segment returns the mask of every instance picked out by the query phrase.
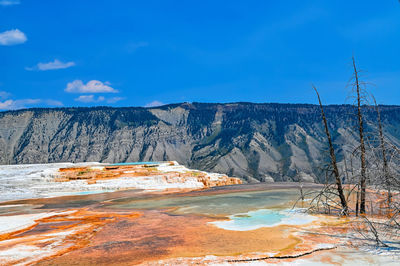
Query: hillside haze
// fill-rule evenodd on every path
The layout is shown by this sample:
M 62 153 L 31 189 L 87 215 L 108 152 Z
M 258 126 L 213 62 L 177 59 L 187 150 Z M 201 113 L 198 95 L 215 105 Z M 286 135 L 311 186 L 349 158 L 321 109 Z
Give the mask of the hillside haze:
M 241 178 L 248 182 L 269 181 L 284 181 L 297 180 L 299 176 L 305 181 L 323 182 L 326 176 L 321 169 L 329 160 L 326 142 L 319 106 L 304 104 L 265 104 L 243 103 L 216 104 L 200 103 L 183 103 L 152 108 L 131 107 L 127 108 L 94 107 L 88 108 L 27 109 L 0 113 L 0 164 L 23 164 L 65 162 L 83 162 L 87 161 L 110 162 L 159 161 L 175 160 L 191 168 L 222 173 Z M 325 108 L 334 143 L 338 149 L 338 164 L 343 168 L 343 158 L 351 153 L 357 145 L 355 110 L 351 105 L 332 105 Z M 380 106 L 386 136 L 396 145 L 400 146 L 400 106 Z M 365 108 L 364 112 L 367 121 L 374 122 L 377 114 L 371 109 Z M 367 131 L 374 132 L 373 123 L 367 123 Z

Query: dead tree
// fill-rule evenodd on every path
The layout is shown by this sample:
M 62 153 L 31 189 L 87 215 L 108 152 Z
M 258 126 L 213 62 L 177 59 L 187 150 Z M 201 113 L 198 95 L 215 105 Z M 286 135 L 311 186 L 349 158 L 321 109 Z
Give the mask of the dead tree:
M 338 195 L 340 199 L 341 206 L 343 210 L 343 214 L 347 215 L 348 211 L 348 208 L 346 199 L 344 194 L 339 172 L 337 165 L 336 157 L 335 152 L 332 141 L 328 126 L 327 120 L 324 111 L 323 106 L 321 101 L 320 96 L 315 86 L 313 86 L 314 89 L 317 95 L 321 111 L 322 119 L 324 124 L 325 130 L 329 145 L 331 164 L 333 168 L 333 173 L 334 175 L 337 188 Z
M 355 82 L 354 85 L 356 89 L 357 105 L 357 114 L 359 127 L 360 149 L 361 170 L 360 183 L 361 192 L 360 193 L 360 214 L 365 214 L 366 210 L 365 206 L 366 196 L 366 152 L 364 138 L 364 128 L 362 112 L 361 107 L 361 90 L 358 72 L 356 65 L 355 59 L 353 56 L 352 61 L 353 61 L 354 75 Z
M 303 184 L 302 180 L 296 167 L 296 174 L 297 180 L 299 184 L 299 188 L 300 196 L 303 203 L 304 201 L 303 185 Z
M 383 132 L 383 128 L 381 120 L 380 112 L 379 107 L 376 102 L 375 98 L 373 98 L 374 101 L 377 114 L 378 128 L 379 132 L 380 146 L 382 155 L 383 167 L 384 182 L 385 182 L 388 195 L 388 206 L 390 206 L 391 202 L 391 196 L 392 198 L 391 191 L 391 185 L 389 173 L 387 155 L 385 144 L 385 142 Z

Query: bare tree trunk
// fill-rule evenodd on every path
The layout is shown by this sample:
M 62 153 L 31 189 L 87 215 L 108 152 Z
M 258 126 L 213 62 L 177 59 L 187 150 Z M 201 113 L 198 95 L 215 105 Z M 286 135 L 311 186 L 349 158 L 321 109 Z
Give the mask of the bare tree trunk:
M 345 171 L 345 177 L 348 183 L 349 179 L 350 181 L 348 174 L 348 169 L 346 160 L 346 156 L 344 154 L 344 165 L 345 169 L 344 167 Z
M 363 119 L 361 109 L 361 90 L 359 81 L 358 72 L 355 61 L 355 57 L 352 58 L 353 62 L 354 74 L 356 90 L 357 94 L 357 105 L 359 128 L 360 145 L 361 155 L 361 171 L 360 184 L 361 188 L 360 199 L 360 214 L 365 214 L 365 209 L 366 187 L 366 152 L 364 140 L 364 130 Z
M 391 199 L 392 198 L 391 189 L 390 178 L 388 168 L 388 163 L 386 153 L 386 149 L 384 140 L 383 129 L 380 113 L 379 107 L 376 102 L 375 98 L 373 98 L 375 105 L 377 114 L 380 143 L 382 155 L 383 165 L 383 170 L 385 181 L 387 187 L 388 199 L 387 197 L 388 202 L 388 206 L 390 209 Z
M 359 210 L 359 189 L 360 187 L 358 182 L 356 186 L 357 187 L 356 196 L 356 215 L 358 218 Z M 354 174 L 353 161 L 351 156 L 350 159 L 351 169 L 352 177 L 354 177 Z
M 338 194 L 340 199 L 341 205 L 343 209 L 344 214 L 347 215 L 348 211 L 348 208 L 346 198 L 345 198 L 342 185 L 339 172 L 337 165 L 335 153 L 328 126 L 327 120 L 324 111 L 322 103 L 318 92 L 315 86 L 313 86 L 314 89 L 318 97 L 319 104 L 321 109 L 321 113 L 325 128 L 325 132 L 327 136 L 329 144 L 330 156 L 336 183 L 337 187 Z
M 356 200 L 356 215 L 358 218 L 359 210 L 359 197 L 360 199 L 359 193 L 360 195 L 359 190 L 359 185 L 357 185 Z
M 297 169 L 296 170 L 296 175 L 298 180 L 300 193 L 302 201 L 304 202 L 304 197 L 303 188 L 303 184 Z

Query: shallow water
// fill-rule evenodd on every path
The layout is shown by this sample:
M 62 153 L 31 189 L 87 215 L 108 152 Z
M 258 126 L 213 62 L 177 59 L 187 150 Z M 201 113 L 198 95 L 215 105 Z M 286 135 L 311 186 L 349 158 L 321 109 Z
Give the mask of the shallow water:
M 153 197 L 147 199 L 127 198 L 111 201 L 108 207 L 111 208 L 140 210 L 141 209 L 165 209 L 168 213 L 184 215 L 191 214 L 202 215 L 212 217 L 227 217 L 231 220 L 223 221 L 210 222 L 221 229 L 229 230 L 242 231 L 254 230 L 264 227 L 270 227 L 283 224 L 288 225 L 295 225 L 306 224 L 315 220 L 312 216 L 302 213 L 290 210 L 294 203 L 299 198 L 299 193 L 297 189 L 281 189 L 279 190 L 243 192 L 234 192 L 219 194 L 202 195 L 190 196 L 172 195 Z
M 255 211 L 251 211 L 244 214 L 238 214 L 229 216 L 230 220 L 226 221 L 222 221 L 210 222 L 210 224 L 213 224 L 220 228 L 227 230 L 242 231 L 255 230 L 264 227 L 271 227 L 281 225 L 301 225 L 310 223 L 316 219 L 312 216 L 301 212 L 298 209 L 290 210 L 262 209 Z
M 173 209 L 172 212 L 178 214 L 198 214 L 216 216 L 227 216 L 259 209 L 285 209 L 292 206 L 294 202 L 298 199 L 299 195 L 297 189 L 287 189 L 285 190 L 257 191 L 245 192 L 231 192 L 220 194 L 210 194 L 190 196 L 190 194 L 185 196 L 177 195 L 156 196 L 144 199 L 136 198 L 127 198 L 111 201 L 108 207 L 112 208 L 135 209 Z

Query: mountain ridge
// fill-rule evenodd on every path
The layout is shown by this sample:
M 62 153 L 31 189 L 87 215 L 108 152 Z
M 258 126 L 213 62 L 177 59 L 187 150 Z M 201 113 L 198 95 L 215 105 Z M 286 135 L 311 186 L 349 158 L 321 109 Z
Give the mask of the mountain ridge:
M 256 103 L 243 102 L 229 103 L 199 103 L 195 102 L 170 104 L 157 107 L 82 107 L 34 108 L 0 112 L 0 164 L 39 163 L 68 161 L 73 162 L 95 161 L 111 163 L 116 162 L 158 160 L 175 160 L 192 168 L 223 173 L 241 178 L 247 182 L 270 181 L 290 181 L 300 177 L 306 181 L 322 182 L 325 177 L 320 169 L 329 159 L 325 153 L 326 147 L 319 106 L 310 104 Z M 357 136 L 352 129 L 356 127 L 353 105 L 341 105 L 326 105 L 325 109 L 340 163 L 351 153 L 357 142 Z M 400 106 L 390 105 L 380 105 L 386 136 L 396 145 L 400 145 Z M 371 108 L 364 108 L 367 125 L 367 131 L 374 132 L 375 111 Z

